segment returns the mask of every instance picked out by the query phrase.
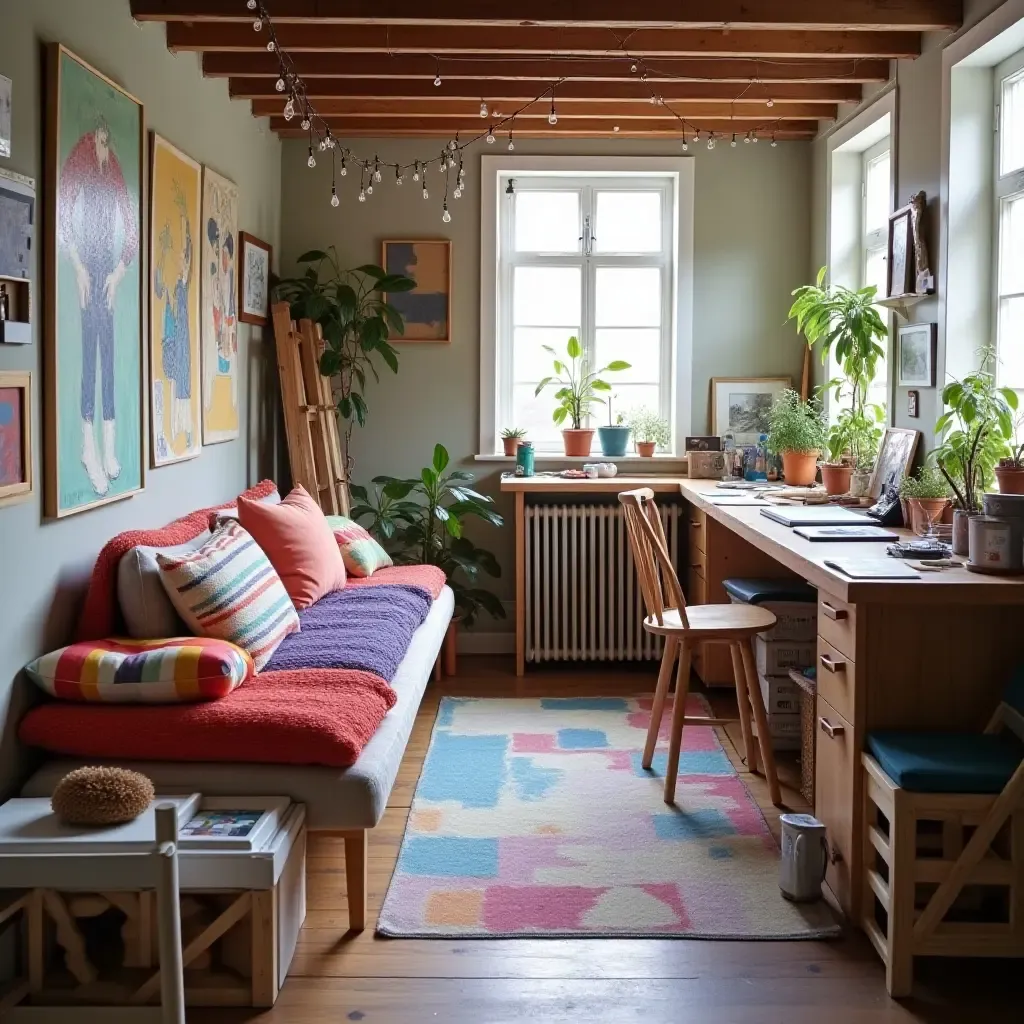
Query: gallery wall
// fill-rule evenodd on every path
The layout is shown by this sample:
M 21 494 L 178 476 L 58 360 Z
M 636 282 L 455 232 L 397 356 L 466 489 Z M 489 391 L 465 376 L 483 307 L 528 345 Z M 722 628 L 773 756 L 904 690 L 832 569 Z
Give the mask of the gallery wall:
M 47 222 L 42 218 L 44 120 L 43 47 L 47 42 L 61 42 L 144 103 L 146 123 L 194 159 L 233 180 L 239 187 L 239 227 L 277 245 L 280 219 L 281 181 L 280 142 L 252 117 L 247 105 L 230 102 L 225 82 L 204 80 L 195 56 L 170 54 L 162 24 L 134 25 L 127 0 L 5 0 L 0 7 L 0 73 L 13 81 L 13 143 L 11 159 L 0 158 L 0 167 L 35 178 L 40 199 L 33 273 L 35 334 L 29 347 L 0 346 L 0 370 L 29 370 L 33 373 L 35 495 L 28 502 L 0 508 L 0 757 L 0 797 L 10 794 L 28 763 L 14 739 L 14 728 L 31 691 L 18 670 L 32 657 L 67 641 L 95 555 L 108 539 L 124 529 L 157 527 L 189 510 L 229 499 L 255 480 L 277 474 L 279 446 L 275 394 L 276 365 L 270 335 L 242 324 L 238 337 L 240 436 L 235 440 L 204 448 L 196 459 L 152 470 L 147 443 L 145 489 L 134 497 L 52 522 L 43 517 L 43 334 L 39 327 L 46 314 L 41 259 Z M 146 229 L 140 241 L 144 258 L 150 244 Z

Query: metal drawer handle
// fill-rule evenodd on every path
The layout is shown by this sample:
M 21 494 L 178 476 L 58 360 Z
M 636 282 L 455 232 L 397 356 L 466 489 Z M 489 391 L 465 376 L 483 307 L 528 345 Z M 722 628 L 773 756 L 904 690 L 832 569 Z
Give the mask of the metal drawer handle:
M 834 844 L 832 844 L 829 853 L 829 859 L 832 864 L 835 864 L 843 860 L 842 854 L 838 847 Z
M 848 619 L 848 612 L 844 609 L 838 609 L 826 601 L 822 601 L 821 608 L 825 616 L 835 621 L 841 621 Z
M 691 528 L 700 529 L 703 525 L 702 523 L 695 521 L 691 520 L 689 524 Z
M 819 717 L 819 725 L 821 729 L 829 738 L 833 739 L 845 733 L 845 727 L 842 725 L 834 725 L 824 717 Z
M 846 668 L 846 661 L 837 661 L 827 654 L 820 657 L 820 664 L 828 671 L 834 674 L 840 672 L 844 672 Z

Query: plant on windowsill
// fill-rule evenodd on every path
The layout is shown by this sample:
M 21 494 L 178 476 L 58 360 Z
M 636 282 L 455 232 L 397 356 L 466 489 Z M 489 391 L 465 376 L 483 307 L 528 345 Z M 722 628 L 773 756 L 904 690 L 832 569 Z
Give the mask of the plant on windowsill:
M 501 433 L 501 437 L 503 444 L 504 454 L 507 456 L 516 456 L 518 448 L 525 438 L 527 433 L 525 429 L 521 428 L 504 428 Z
M 929 532 L 930 526 L 940 521 L 950 503 L 951 487 L 944 474 L 935 465 L 925 465 L 920 468 L 916 475 L 904 477 L 900 484 L 899 492 L 901 500 L 906 502 L 908 513 L 905 517 L 912 530 L 919 535 Z
M 656 412 L 646 407 L 639 407 L 630 411 L 627 417 L 634 439 L 634 445 L 638 454 L 643 457 L 653 457 L 658 447 L 667 448 L 671 442 L 671 431 L 668 421 L 659 416 Z
M 798 393 L 791 389 L 785 389 L 776 397 L 769 414 L 769 426 L 766 445 L 769 451 L 782 456 L 784 480 L 792 486 L 810 486 L 814 484 L 817 472 L 817 461 L 828 440 L 828 425 L 820 403 L 815 400 L 802 401 Z
M 542 347 L 556 357 L 553 364 L 556 376 L 545 377 L 536 387 L 535 396 L 552 383 L 558 385 L 555 397 L 558 403 L 551 418 L 561 427 L 568 419 L 570 426 L 562 429 L 565 456 L 589 456 L 595 429 L 582 426 L 589 416 L 591 405 L 605 403 L 596 392 L 611 392 L 611 385 L 601 378 L 601 374 L 629 369 L 631 364 L 618 359 L 596 371 L 590 371 L 589 362 L 577 337 L 570 336 L 567 345 L 568 362 L 563 362 L 551 345 Z
M 867 414 L 844 407 L 836 422 L 829 427 L 825 455 L 820 465 L 823 485 L 829 495 L 844 495 L 852 492 L 855 497 L 866 492 L 874 460 L 882 434 L 880 423 L 884 413 L 876 406 L 869 406 Z M 816 390 L 818 398 L 833 387 L 838 401 L 843 383 L 842 378 L 835 378 Z M 868 478 L 862 482 L 859 478 L 854 486 L 855 477 Z
M 607 402 L 608 412 L 608 424 L 597 428 L 601 447 L 602 455 L 609 458 L 624 457 L 631 427 L 624 422 L 625 417 L 621 413 L 616 415 L 613 423 L 613 401 L 619 396 L 610 395 Z
M 994 471 L 997 479 L 1000 492 L 1008 494 L 1024 494 L 1024 443 L 1020 439 L 1020 430 L 1024 417 L 1018 417 L 1014 424 L 1014 436 L 1010 448 L 1010 454 L 1001 458 Z

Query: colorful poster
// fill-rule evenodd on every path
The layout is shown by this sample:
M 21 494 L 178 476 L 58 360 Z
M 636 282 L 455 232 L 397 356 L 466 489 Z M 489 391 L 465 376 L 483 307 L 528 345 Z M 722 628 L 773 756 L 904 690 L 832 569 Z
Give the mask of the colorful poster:
M 47 241 L 47 378 L 46 509 L 48 516 L 64 516 L 136 493 L 143 487 L 142 344 L 142 261 L 140 257 L 144 116 L 142 103 L 63 47 L 54 43 L 49 49 L 47 167 L 48 236 Z
M 238 193 L 236 185 L 205 166 L 203 171 L 201 300 L 202 304 L 202 443 L 209 444 L 232 440 L 239 436 L 237 310 L 237 256 L 238 242 L 237 219 Z
M 197 257 L 201 228 L 202 167 L 154 132 L 151 151 L 150 296 L 150 421 L 153 467 L 157 467 L 197 456 L 201 449 L 200 396 L 200 308 Z
M 0 386 L 0 489 L 24 483 L 25 477 L 22 397 L 24 392 L 22 388 Z
M 390 274 L 401 274 L 416 280 L 416 287 L 408 292 L 388 294 L 388 302 L 400 312 L 405 322 L 404 335 L 392 337 L 391 342 L 450 342 L 451 276 L 451 242 L 447 240 L 417 241 L 388 240 L 383 243 L 383 268 Z

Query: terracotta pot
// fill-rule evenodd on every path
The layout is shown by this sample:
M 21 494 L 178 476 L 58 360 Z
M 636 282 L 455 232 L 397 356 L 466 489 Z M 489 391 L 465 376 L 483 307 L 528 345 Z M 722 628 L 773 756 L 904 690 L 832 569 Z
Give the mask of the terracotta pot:
M 911 498 L 907 499 L 911 514 L 911 527 L 914 533 L 921 535 L 926 534 L 929 521 L 937 524 L 942 521 L 947 511 L 952 506 L 948 498 L 930 499 Z
M 563 429 L 562 432 L 565 456 L 575 456 L 590 457 L 592 444 L 595 431 L 594 429 Z
M 853 469 L 851 465 L 843 463 L 839 464 L 822 463 L 821 468 L 822 481 L 828 495 L 843 495 L 849 493 Z
M 872 473 L 866 470 L 855 470 L 852 475 L 850 484 L 849 493 L 852 497 L 866 497 L 869 491 Z
M 650 458 L 654 456 L 656 447 L 656 442 L 640 441 L 636 441 L 635 445 L 637 452 L 641 457 Z
M 516 456 L 518 448 L 522 442 L 523 438 L 513 437 L 508 438 L 503 438 L 504 455 L 509 456 Z
M 959 555 L 969 555 L 969 520 L 980 513 L 956 509 L 953 514 L 953 522 L 952 543 L 953 553 Z
M 995 471 L 1000 493 L 1009 494 L 1024 494 L 1024 468 L 1004 467 L 997 467 Z
M 792 486 L 812 486 L 815 482 L 817 471 L 817 460 L 820 453 L 816 450 L 804 452 L 788 451 L 782 453 L 784 481 Z

